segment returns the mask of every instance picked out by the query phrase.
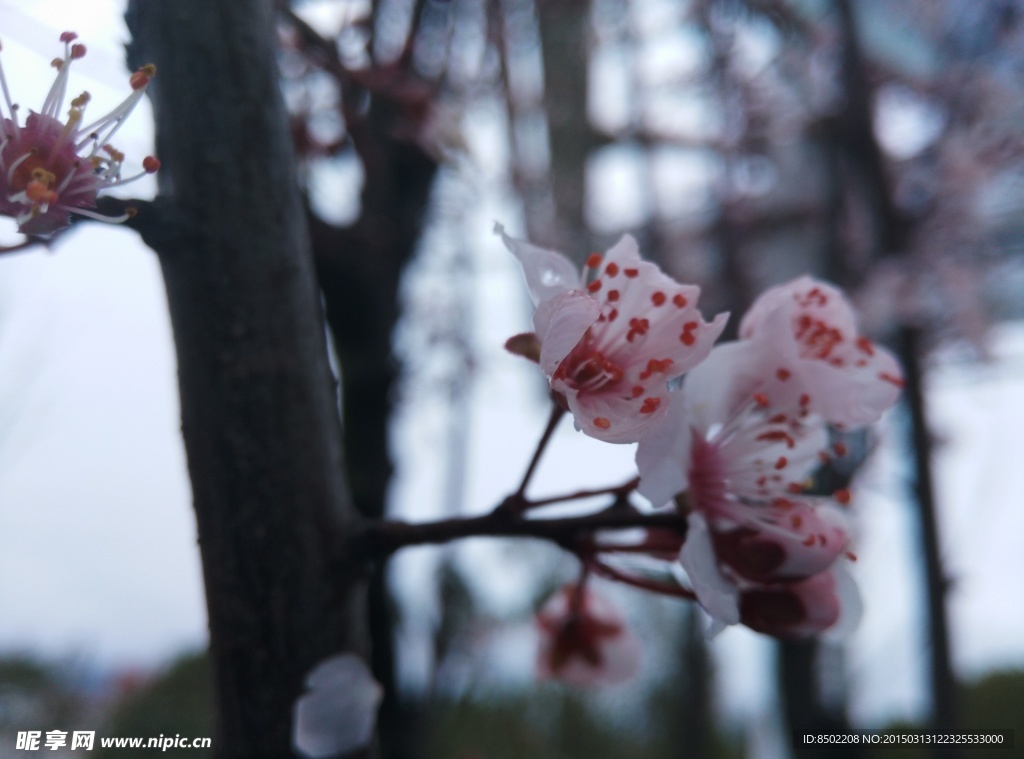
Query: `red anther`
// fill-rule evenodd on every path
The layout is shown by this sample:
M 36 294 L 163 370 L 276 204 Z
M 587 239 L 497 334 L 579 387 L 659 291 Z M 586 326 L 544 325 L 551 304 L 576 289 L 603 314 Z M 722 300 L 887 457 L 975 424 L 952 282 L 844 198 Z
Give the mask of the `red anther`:
M 780 470 L 784 468 L 788 465 L 788 459 L 784 456 L 780 456 L 775 463 L 773 467 L 777 470 Z
M 781 381 L 785 381 L 789 379 L 791 375 L 790 371 L 784 368 L 779 368 L 776 373 L 777 378 Z
M 809 405 L 810 401 L 810 396 L 804 392 L 799 398 L 799 406 L 805 407 Z
M 669 358 L 659 360 L 657 359 L 650 359 L 647 364 L 645 371 L 649 376 L 654 373 L 665 373 L 674 361 Z
M 865 337 L 859 337 L 856 341 L 856 345 L 859 350 L 869 356 L 873 356 L 875 352 L 874 348 L 870 340 Z
M 644 400 L 639 413 L 646 414 L 650 414 L 657 410 L 661 403 L 661 398 L 647 397 Z
M 607 300 L 610 302 L 614 302 L 619 300 L 620 296 L 620 292 L 616 289 L 612 289 L 607 292 Z
M 801 543 L 805 546 L 809 547 L 814 545 L 815 541 L 815 535 L 808 535 L 806 539 Z
M 619 313 L 616 309 L 612 309 L 608 314 L 608 321 L 610 322 L 614 321 L 617 317 Z
M 761 407 L 767 407 L 769 403 L 767 396 L 763 393 L 754 393 L 753 398 L 756 404 Z
M 598 292 L 601 288 L 602 284 L 600 279 L 595 279 L 587 285 L 587 290 L 592 293 Z
M 685 345 L 690 346 L 694 345 L 696 341 L 696 337 L 692 334 L 694 330 L 698 328 L 699 324 L 695 321 L 690 321 L 683 324 L 683 331 L 679 338 Z
M 78 38 L 77 32 L 69 31 L 65 31 L 59 37 L 60 41 L 66 43 L 71 42 Z
M 774 498 L 771 503 L 772 506 L 784 510 L 789 510 L 793 508 L 795 504 L 791 500 L 784 498 Z
M 819 533 L 817 537 L 819 545 L 824 546 L 828 543 L 827 538 L 824 534 Z
M 834 500 L 843 505 L 848 505 L 851 501 L 852 496 L 848 489 L 841 489 L 834 492 L 833 495 Z
M 150 64 L 143 67 L 130 76 L 129 83 L 133 90 L 138 90 L 146 87 L 156 73 L 156 67 Z
M 855 562 L 858 560 L 858 556 L 853 552 L 848 550 L 845 554 L 846 558 L 850 560 L 851 561 Z
M 148 173 L 152 174 L 159 170 L 161 166 L 161 162 L 155 156 L 146 156 L 142 162 L 143 169 Z
M 781 413 L 771 417 L 767 420 L 769 424 L 780 424 L 786 422 L 787 418 L 785 414 Z
M 843 442 L 838 442 L 833 446 L 833 450 L 837 456 L 841 457 L 846 455 L 848 451 L 847 447 Z
M 602 261 L 602 256 L 598 253 L 592 253 L 586 260 L 586 267 L 595 269 L 599 267 Z
M 611 261 L 605 268 L 606 276 L 612 277 L 616 276 L 619 272 L 619 268 L 617 264 Z
M 680 308 L 684 308 L 688 303 L 688 301 L 686 297 L 680 293 L 678 293 L 673 296 L 673 304 Z
M 800 494 L 803 490 L 803 486 L 799 483 L 789 483 L 787 487 L 788 492 L 795 494 Z
M 663 305 L 666 301 L 667 297 L 665 293 L 661 291 L 655 291 L 651 296 L 651 300 L 654 306 L 658 307 Z
M 780 430 L 773 430 L 761 434 L 757 436 L 756 440 L 761 441 L 769 441 L 773 442 L 784 441 L 789 449 L 795 447 L 795 440 L 787 433 Z
M 903 388 L 905 384 L 903 378 L 887 373 L 883 372 L 878 375 L 879 379 L 892 384 L 899 388 Z
M 603 417 L 595 417 L 593 421 L 594 426 L 600 429 L 606 429 L 610 428 L 611 424 L 607 418 Z
M 649 331 L 650 324 L 649 320 L 645 318 L 637 318 L 635 317 L 630 319 L 629 324 L 630 328 L 626 340 L 631 343 L 636 335 L 643 336 Z
M 645 393 L 645 388 L 639 385 L 637 385 L 633 387 L 631 392 L 632 398 L 638 398 Z
M 82 44 L 76 44 L 71 47 L 71 59 L 80 59 L 84 57 L 86 53 L 86 46 Z
M 639 274 L 639 270 L 636 268 L 628 268 L 623 270 L 626 277 L 631 278 L 636 278 Z

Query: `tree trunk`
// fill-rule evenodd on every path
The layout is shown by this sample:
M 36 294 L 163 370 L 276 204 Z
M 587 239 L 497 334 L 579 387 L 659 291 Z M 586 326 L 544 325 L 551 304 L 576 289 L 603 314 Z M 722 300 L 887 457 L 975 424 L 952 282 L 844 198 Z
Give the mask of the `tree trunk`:
M 919 328 L 905 325 L 900 331 L 899 354 L 905 370 L 905 400 L 910 416 L 910 431 L 914 471 L 914 494 L 917 500 L 921 546 L 924 560 L 925 590 L 927 609 L 932 714 L 928 729 L 934 732 L 956 732 L 959 728 L 959 711 L 957 705 L 957 686 L 952 664 L 949 628 L 946 600 L 950 584 L 942 557 L 932 463 L 932 440 L 928 422 L 923 370 L 920 353 L 921 334 Z M 956 746 L 942 746 L 941 757 L 957 759 L 963 754 Z M 932 755 L 939 756 L 939 748 L 932 747 Z
M 351 626 L 360 618 L 349 612 L 362 593 L 357 571 L 336 560 L 337 547 L 354 518 L 344 482 L 336 397 L 326 355 L 323 320 L 275 60 L 271 8 L 267 0 L 176 0 L 172 3 L 131 1 L 127 17 L 134 40 L 129 54 L 133 63 L 155 62 L 160 74 L 150 91 L 156 115 L 161 195 L 153 212 L 163 216 L 162 232 L 143 235 L 160 256 L 177 350 L 183 434 L 192 486 L 204 572 L 217 700 L 216 754 L 220 757 L 290 756 L 292 706 L 307 671 L 321 659 L 342 649 L 359 648 L 363 638 Z

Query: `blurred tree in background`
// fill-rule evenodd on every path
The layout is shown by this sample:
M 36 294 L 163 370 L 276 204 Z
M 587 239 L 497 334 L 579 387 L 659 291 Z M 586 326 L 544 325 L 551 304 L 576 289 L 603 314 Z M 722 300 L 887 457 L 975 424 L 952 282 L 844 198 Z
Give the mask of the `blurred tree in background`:
M 302 17 L 315 18 L 331 3 L 296 3 L 283 21 L 291 62 L 294 110 L 311 175 L 357 159 L 364 169 L 357 229 L 375 212 L 375 188 L 393 175 L 367 160 L 363 128 L 385 104 L 400 120 L 387 133 L 425 158 L 408 183 L 425 189 L 430 155 L 443 166 L 432 195 L 387 203 L 418 222 L 426 213 L 428 234 L 456 241 L 466 228 L 460 186 L 479 181 L 462 157 L 503 164 L 491 174 L 507 181 L 522 204 L 528 237 L 581 258 L 628 230 L 639 237 L 643 251 L 681 279 L 700 283 L 716 307 L 741 312 L 764 287 L 809 270 L 855 290 L 876 334 L 901 346 L 905 361 L 917 362 L 937 343 L 961 345 L 966 356 L 986 356 L 985 329 L 995 320 L 1020 318 L 1022 181 L 1021 76 L 1024 35 L 1020 8 L 1012 2 L 947 2 L 700 0 L 690 2 L 534 0 L 374 3 L 365 14 L 335 14 L 336 30 L 314 33 Z M 787 643 L 779 649 L 779 672 L 791 727 L 801 732 L 844 729 L 840 650 Z M 938 549 L 924 409 L 914 418 L 915 491 L 920 497 L 931 613 L 929 617 L 936 723 L 948 727 L 956 717 L 943 601 L 948 582 Z M 474 365 L 464 310 L 435 309 L 427 333 L 459 357 L 434 396 L 457 417 L 467 369 Z M 823 493 L 845 486 L 872 445 L 864 437 L 846 441 L 855 454 L 839 469 L 824 473 Z M 484 117 L 504 125 L 507 154 L 480 156 L 488 141 L 472 141 Z M 456 284 L 466 261 L 425 243 L 422 254 L 438 257 Z M 684 647 L 661 655 L 692 662 L 704 644 L 675 632 Z M 677 718 L 698 728 L 709 715 L 679 708 Z M 331 212 L 310 181 L 311 208 Z M 405 262 L 412 249 L 411 241 L 384 260 Z M 920 399 L 922 376 L 918 369 L 907 396 Z M 707 680 L 696 677 L 697 701 L 707 702 Z M 702 741 L 689 742 L 691 756 L 706 755 Z M 386 398 L 376 406 L 380 426 L 387 420 Z M 327 121 L 330 140 L 311 135 Z M 443 616 L 464 615 L 445 602 Z M 345 106 L 359 99 L 362 115 Z
M 945 626 L 948 579 L 939 550 L 923 388 L 930 351 L 955 345 L 967 360 L 984 360 L 989 325 L 1024 317 L 1024 130 L 1024 11 L 1012 0 L 425 0 L 248 2 L 190 0 L 173 4 L 129 3 L 132 60 L 154 60 L 162 72 L 153 89 L 162 170 L 161 196 L 130 223 L 161 256 L 176 333 L 184 414 L 209 599 L 217 714 L 230 727 L 221 755 L 254 755 L 286 739 L 284 718 L 306 670 L 341 647 L 367 651 L 385 692 L 377 747 L 386 759 L 551 756 L 721 757 L 744 755 L 744 738 L 714 721 L 712 673 L 699 615 L 653 598 L 632 601 L 661 674 L 631 687 L 629 708 L 546 686 L 539 693 L 489 692 L 471 658 L 487 656 L 488 621 L 447 548 L 432 579 L 443 602 L 432 629 L 426 688 L 403 687 L 399 674 L 404 613 L 380 565 L 363 588 L 362 567 L 333 563 L 332 550 L 362 519 L 386 516 L 394 468 L 389 437 L 397 401 L 427 403 L 448 418 L 442 513 L 481 508 L 464 502 L 471 387 L 488 360 L 475 343 L 473 294 L 481 201 L 520 204 L 526 237 L 581 260 L 627 231 L 671 275 L 704 288 L 706 311 L 742 312 L 765 287 L 809 271 L 853 291 L 874 335 L 898 348 L 908 366 L 908 412 L 927 586 L 934 726 L 981 726 L 977 704 L 1016 682 L 981 683 L 958 706 Z M 786 643 L 777 648 L 780 697 L 789 727 L 799 733 L 847 730 L 842 652 L 835 644 Z M 201 675 L 193 661 L 114 718 L 125 734 L 175 731 L 192 718 L 162 700 Z M 847 486 L 874 443 L 865 434 L 844 440 L 852 455 L 822 474 L 821 493 Z M 535 566 L 536 604 L 565 569 L 548 550 L 529 545 L 518 561 Z M 316 332 L 326 322 L 339 380 L 335 399 Z M 444 282 L 427 297 L 409 294 L 412 269 Z M 254 320 L 263 303 L 279 304 L 293 321 Z M 617 707 L 646 721 L 633 731 L 607 718 Z M 289 132 L 278 127 L 277 89 L 287 107 Z M 254 390 L 248 380 L 270 364 L 273 378 Z M 176 715 L 170 728 L 145 721 L 165 710 Z M 408 346 L 401 366 L 394 350 L 399 337 Z M 1016 713 L 997 727 L 1021 727 Z M 187 708 L 205 711 L 203 695 Z

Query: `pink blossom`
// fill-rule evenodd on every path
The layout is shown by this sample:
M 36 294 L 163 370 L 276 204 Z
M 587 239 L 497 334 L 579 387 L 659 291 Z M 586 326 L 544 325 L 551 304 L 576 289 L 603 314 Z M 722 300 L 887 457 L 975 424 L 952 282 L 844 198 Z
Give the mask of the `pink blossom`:
M 109 221 L 122 221 L 129 217 L 114 219 L 98 216 L 95 211 L 97 193 L 157 170 L 160 162 L 149 156 L 143 162 L 143 172 L 127 179 L 120 177 L 124 155 L 110 145 L 110 140 L 143 95 L 156 69 L 152 66 L 144 67 L 130 77 L 132 92 L 124 102 L 106 115 L 92 123 L 83 125 L 84 115 L 90 96 L 84 92 L 71 100 L 66 122 L 60 120 L 72 61 L 85 55 L 85 46 L 74 42 L 78 35 L 66 31 L 60 38 L 65 45 L 65 57 L 54 61 L 57 76 L 39 111 L 29 113 L 23 125 L 19 123 L 17 104 L 13 103 L 2 67 L 0 71 L 0 83 L 9 116 L 2 118 L 2 141 L 0 145 L 0 214 L 15 218 L 20 232 L 28 236 L 45 238 L 69 226 L 71 213 Z
M 740 337 L 755 347 L 752 357 L 760 378 L 751 392 L 757 392 L 772 409 L 820 414 L 827 422 L 842 426 L 862 426 L 875 422 L 897 399 L 903 384 L 901 368 L 892 354 L 858 333 L 853 310 L 843 294 L 835 287 L 805 275 L 790 282 L 770 289 L 758 298 L 741 322 Z
M 568 585 L 551 597 L 537 615 L 537 624 L 540 635 L 537 666 L 538 677 L 545 679 L 554 678 L 579 687 L 615 684 L 627 681 L 635 675 L 639 667 L 640 649 L 637 641 L 629 630 L 623 617 L 609 600 L 595 593 L 588 586 Z
M 830 569 L 847 548 L 849 540 L 845 517 L 837 505 L 828 499 L 802 496 L 803 483 L 819 462 L 828 440 L 824 420 L 805 413 L 790 414 L 766 407 L 751 391 L 758 381 L 747 353 L 758 348 L 745 341 L 716 347 L 705 362 L 691 371 L 665 419 L 638 445 L 637 464 L 641 477 L 639 491 L 658 505 L 688 490 L 689 513 L 687 538 L 679 558 L 699 602 L 720 625 L 744 622 L 744 604 L 756 611 L 761 603 L 791 597 L 779 589 L 796 587 Z M 750 619 L 761 619 L 748 609 Z
M 826 427 L 818 417 L 767 410 L 750 389 L 757 386 L 758 375 L 750 371 L 749 346 L 743 341 L 717 346 L 703 363 L 691 370 L 661 423 L 639 444 L 636 461 L 641 478 L 639 492 L 658 506 L 689 488 L 691 502 L 700 503 L 707 512 L 719 513 L 738 502 L 764 502 L 793 493 L 818 465 L 828 439 Z
M 727 314 L 720 314 L 710 323 L 705 322 L 696 306 L 700 291 L 697 286 L 678 284 L 653 264 L 641 260 L 635 239 L 626 235 L 604 255 L 594 254 L 588 259 L 581 276 L 566 256 L 508 237 L 500 226 L 495 229 L 522 265 L 536 310 L 532 321 L 541 345 L 540 364 L 554 392 L 562 398 L 573 415 L 577 428 L 591 436 L 612 443 L 637 442 L 664 417 L 668 410 L 668 383 L 702 361 L 725 326 Z
M 781 638 L 794 639 L 804 638 L 827 631 L 833 636 L 839 636 L 851 630 L 859 620 L 861 605 L 856 586 L 840 564 L 829 570 L 797 582 L 762 586 L 741 592 L 739 601 L 740 621 L 755 631 Z
M 785 580 L 776 572 L 761 570 L 756 548 L 753 557 L 743 557 L 740 563 L 752 564 L 761 571 L 762 582 L 754 581 L 737 570 L 736 554 L 720 551 L 719 545 L 723 532 L 711 529 L 706 515 L 694 509 L 687 519 L 688 529 L 685 543 L 679 557 L 697 599 L 718 626 L 742 624 L 765 634 L 780 637 L 801 637 L 825 631 L 836 632 L 843 612 L 845 632 L 856 625 L 860 607 L 855 584 L 841 569 L 840 554 L 830 556 L 827 550 L 796 552 L 796 560 L 804 562 L 802 571 L 790 570 L 795 579 Z M 772 533 L 758 535 L 749 523 L 741 527 L 766 545 L 771 546 Z M 780 555 L 787 557 L 778 546 L 766 550 L 769 568 L 777 562 Z M 845 580 L 838 591 L 835 578 L 841 574 Z M 845 535 L 837 535 L 838 545 L 846 546 Z M 816 563 L 819 570 L 810 571 Z

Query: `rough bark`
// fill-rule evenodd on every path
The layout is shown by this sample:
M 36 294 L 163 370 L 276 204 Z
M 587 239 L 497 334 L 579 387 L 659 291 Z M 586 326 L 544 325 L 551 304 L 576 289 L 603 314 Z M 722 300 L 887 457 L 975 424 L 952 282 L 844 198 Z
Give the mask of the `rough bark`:
M 150 211 L 161 214 L 160 230 L 143 236 L 160 256 L 177 351 L 183 433 L 192 485 L 204 574 L 217 699 L 216 753 L 219 757 L 290 756 L 291 709 L 306 672 L 320 659 L 361 642 L 350 624 L 359 618 L 348 613 L 360 587 L 356 570 L 338 565 L 334 554 L 353 519 L 342 470 L 342 451 L 333 384 L 326 356 L 323 321 L 303 208 L 297 191 L 291 143 L 279 90 L 269 3 L 264 0 L 182 0 L 166 3 L 132 1 L 127 17 L 134 40 L 129 53 L 133 63 L 154 62 L 160 73 L 150 92 L 156 116 L 161 198 Z

